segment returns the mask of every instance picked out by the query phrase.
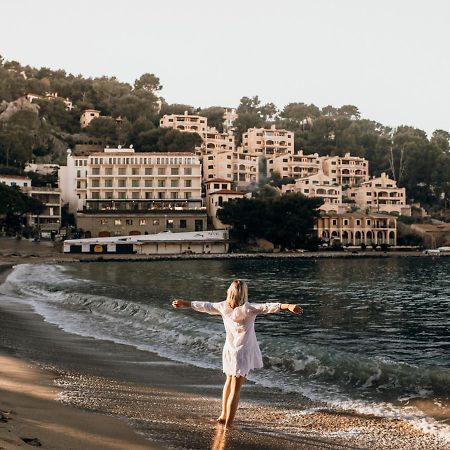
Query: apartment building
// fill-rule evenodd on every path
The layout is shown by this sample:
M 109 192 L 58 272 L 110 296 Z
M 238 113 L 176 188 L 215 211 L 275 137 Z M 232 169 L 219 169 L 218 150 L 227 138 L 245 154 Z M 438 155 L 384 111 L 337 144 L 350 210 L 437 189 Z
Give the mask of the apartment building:
M 243 147 L 246 152 L 253 154 L 265 156 L 282 154 L 294 152 L 294 135 L 292 131 L 281 129 L 276 129 L 275 125 L 272 125 L 270 129 L 262 128 L 250 128 L 243 135 Z
M 203 151 L 212 152 L 222 150 L 235 150 L 235 139 L 233 135 L 225 132 L 223 133 L 218 132 L 216 128 L 212 127 L 213 128 L 207 127 L 207 130 L 201 135 L 203 139 Z
M 166 128 L 171 128 L 186 132 L 196 132 L 202 136 L 207 130 L 207 118 L 197 115 L 190 115 L 187 111 L 183 114 L 176 114 L 164 115 L 160 120 L 160 126 Z
M 282 154 L 267 158 L 267 175 L 268 177 L 272 176 L 274 172 L 278 172 L 282 178 L 296 178 L 294 179 L 303 178 L 318 173 L 321 169 L 321 163 L 319 155 L 317 153 L 313 154 L 305 155 L 302 150 L 294 154 Z
M 362 183 L 360 187 L 347 189 L 346 195 L 355 201 L 356 205 L 363 210 L 367 210 L 386 213 L 393 213 L 401 215 L 411 216 L 411 206 L 406 204 L 406 188 L 398 188 L 395 180 L 390 179 L 386 173 L 382 173 L 380 177 L 375 177 Z
M 217 178 L 219 179 L 212 179 L 205 182 L 206 190 L 206 202 L 207 212 L 212 224 L 215 229 L 227 229 L 230 227 L 222 223 L 217 217 L 217 212 L 227 201 L 238 198 L 243 198 L 245 194 L 242 192 L 232 190 L 232 184 L 230 180 Z
M 346 153 L 344 157 L 338 156 L 329 156 L 321 157 L 322 169 L 324 173 L 332 178 L 334 183 L 346 186 L 358 186 L 369 179 L 368 165 L 368 161 L 364 158 L 349 155 L 351 153 Z
M 87 127 L 90 125 L 91 121 L 99 117 L 100 117 L 100 115 L 101 111 L 93 109 L 87 109 L 82 112 L 82 113 L 80 117 L 80 126 L 82 129 Z
M 307 197 L 320 197 L 324 200 L 324 204 L 319 209 L 322 211 L 329 213 L 344 213 L 346 208 L 342 203 L 342 186 L 334 184 L 331 178 L 327 176 L 321 171 L 317 173 L 317 174 L 297 179 L 294 184 L 287 184 L 282 186 L 282 193 L 295 192 L 300 193 Z
M 16 186 L 20 188 L 26 187 L 30 187 L 31 185 L 31 179 L 27 177 L 23 176 L 15 175 L 0 175 L 0 183 L 9 186 L 9 187 Z
M 322 214 L 317 218 L 315 227 L 318 237 L 331 245 L 339 243 L 343 245 L 353 245 L 357 246 L 364 244 L 368 246 L 374 244 L 379 245 L 383 244 L 396 245 L 397 239 L 397 218 L 391 215 L 374 213 L 368 214 L 356 213 L 332 214 Z
M 230 132 L 234 131 L 234 122 L 238 117 L 238 115 L 235 108 L 225 108 L 223 117 L 224 121 L 223 122 L 223 126 L 224 132 Z
M 202 159 L 203 165 L 203 179 L 208 180 L 220 178 L 235 182 L 239 187 L 244 187 L 259 181 L 259 159 L 257 156 L 245 153 L 240 149 L 234 151 L 228 150 L 209 152 L 203 155 Z
M 61 193 L 59 189 L 50 187 L 36 187 L 28 186 L 21 189 L 27 195 L 40 201 L 44 204 L 44 209 L 39 215 L 27 214 L 27 225 L 37 229 L 41 232 L 59 232 L 61 225 Z

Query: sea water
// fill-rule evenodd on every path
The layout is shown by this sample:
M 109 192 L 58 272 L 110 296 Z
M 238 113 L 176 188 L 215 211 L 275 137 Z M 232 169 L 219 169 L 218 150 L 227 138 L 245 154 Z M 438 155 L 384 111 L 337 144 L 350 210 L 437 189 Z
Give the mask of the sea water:
M 193 300 L 222 301 L 232 278 L 242 278 L 248 282 L 250 302 L 299 303 L 305 310 L 300 318 L 287 313 L 261 316 L 257 319 L 256 330 L 264 358 L 265 369 L 252 372 L 249 379 L 263 386 L 277 386 L 288 392 L 297 392 L 315 401 L 323 402 L 330 407 L 407 419 L 417 426 L 449 437 L 450 429 L 447 421 L 437 421 L 413 405 L 415 400 L 424 401 L 449 412 L 450 398 L 450 262 L 447 258 L 411 258 L 378 259 L 319 259 L 197 260 L 133 262 L 83 263 L 59 265 L 21 265 L 16 267 L 1 289 L 21 301 L 29 303 L 48 321 L 69 332 L 129 345 L 178 361 L 202 367 L 220 369 L 224 332 L 220 317 L 203 315 L 189 310 L 173 310 L 170 305 L 173 296 Z

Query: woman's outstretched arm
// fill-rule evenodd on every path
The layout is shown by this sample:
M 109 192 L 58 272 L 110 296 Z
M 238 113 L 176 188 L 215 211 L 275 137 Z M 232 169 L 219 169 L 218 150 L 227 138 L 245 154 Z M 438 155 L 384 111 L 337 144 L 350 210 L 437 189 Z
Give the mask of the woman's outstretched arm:
M 214 303 L 198 301 L 188 301 L 180 299 L 174 299 L 172 302 L 172 306 L 175 308 L 191 308 L 196 311 L 205 313 L 213 315 L 221 315 L 220 311 L 218 307 L 218 303 Z
M 303 312 L 303 308 L 296 304 L 292 304 L 270 303 L 265 303 L 261 304 L 253 303 L 252 307 L 256 314 L 266 314 L 277 313 L 281 311 L 289 311 L 297 316 Z

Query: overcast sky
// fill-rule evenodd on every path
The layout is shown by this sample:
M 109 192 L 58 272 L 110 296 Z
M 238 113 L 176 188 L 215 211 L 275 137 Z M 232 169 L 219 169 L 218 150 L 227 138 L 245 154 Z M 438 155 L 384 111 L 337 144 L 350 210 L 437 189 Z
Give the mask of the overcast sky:
M 226 0 L 172 0 L 168 1 L 136 0 L 121 1 L 111 0 L 0 0 L 0 52 L 6 59 L 36 66 L 45 66 L 87 76 L 113 75 L 131 83 L 143 73 L 150 72 L 159 76 L 164 87 L 161 94 L 169 103 L 185 103 L 197 106 L 237 106 L 241 97 L 256 95 L 281 107 L 290 102 L 314 103 L 318 106 L 352 104 L 358 106 L 363 116 L 390 125 L 408 124 L 430 132 L 439 128 L 450 131 L 450 0 Z

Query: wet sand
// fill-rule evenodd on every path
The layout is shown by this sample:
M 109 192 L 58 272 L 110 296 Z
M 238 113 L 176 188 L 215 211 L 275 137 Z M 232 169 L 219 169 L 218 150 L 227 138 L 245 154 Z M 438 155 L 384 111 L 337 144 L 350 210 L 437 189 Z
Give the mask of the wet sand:
M 244 386 L 241 405 L 236 421 L 237 429 L 225 432 L 209 420 L 219 415 L 221 387 L 223 376 L 219 371 L 198 368 L 185 364 L 173 362 L 153 354 L 110 342 L 86 338 L 63 332 L 55 326 L 47 323 L 28 306 L 18 303 L 0 295 L 0 353 L 11 369 L 9 373 L 5 370 L 1 373 L 0 411 L 14 410 L 17 414 L 9 414 L 11 420 L 0 424 L 0 448 L 16 448 L 10 445 L 28 446 L 19 441 L 23 430 L 45 444 L 42 448 L 89 448 L 89 442 L 96 442 L 92 448 L 141 448 L 143 436 L 145 448 L 280 449 L 450 449 L 450 444 L 414 428 L 404 421 L 384 419 L 348 411 L 330 411 L 325 405 L 313 403 L 299 395 L 287 394 L 248 383 Z M 16 380 L 24 378 L 28 387 L 18 389 L 4 388 Z M 5 276 L 11 265 L 0 266 L 0 282 Z M 26 395 L 25 390 L 45 393 L 41 396 Z M 35 428 L 22 428 L 21 421 Z M 109 426 L 117 434 L 107 432 Z M 72 441 L 60 441 L 61 436 Z M 142 435 L 134 433 L 128 425 Z M 109 443 L 100 439 L 113 439 Z

